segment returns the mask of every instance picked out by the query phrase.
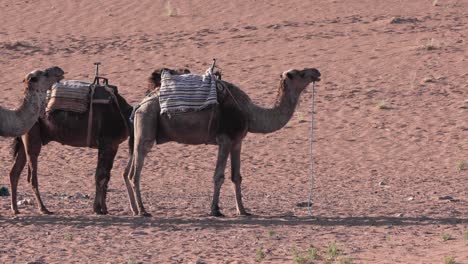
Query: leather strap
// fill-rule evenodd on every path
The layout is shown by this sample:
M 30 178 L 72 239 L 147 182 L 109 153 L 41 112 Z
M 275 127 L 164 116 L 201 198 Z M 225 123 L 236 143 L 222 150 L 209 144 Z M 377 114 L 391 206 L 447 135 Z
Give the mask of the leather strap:
M 91 147 L 92 128 L 93 118 L 93 99 L 95 90 L 95 86 L 93 83 L 90 87 L 91 92 L 90 95 L 90 104 L 88 117 L 87 134 L 87 146 L 90 147 Z

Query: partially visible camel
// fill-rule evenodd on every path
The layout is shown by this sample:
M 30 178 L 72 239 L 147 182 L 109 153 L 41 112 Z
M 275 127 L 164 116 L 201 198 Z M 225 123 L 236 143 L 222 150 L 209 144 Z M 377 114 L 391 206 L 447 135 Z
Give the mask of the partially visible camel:
M 174 75 L 179 74 L 187 74 L 191 73 L 189 69 L 183 68 L 175 69 L 175 70 L 167 68 L 161 68 L 153 71 L 151 75 L 148 79 L 148 88 L 146 92 L 146 95 L 148 95 L 157 88 L 161 86 L 161 74 L 163 71 L 167 71 L 171 74 Z
M 22 170 L 27 162 L 28 166 L 28 180 L 31 184 L 39 210 L 44 214 L 50 214 L 51 212 L 47 210 L 40 197 L 37 177 L 38 159 L 42 146 L 51 141 L 55 141 L 67 145 L 77 147 L 88 147 L 87 142 L 87 131 L 89 111 L 82 113 L 56 110 L 40 118 L 29 131 L 21 137 L 16 139 L 14 146 L 15 159 L 14 164 L 10 172 L 11 196 L 11 209 L 15 215 L 19 213 L 17 205 L 17 185 Z M 107 214 L 106 197 L 110 173 L 120 143 L 127 139 L 129 132 L 127 127 L 131 127 L 129 118 L 133 108 L 126 101 L 123 97 L 116 92 L 115 95 L 118 103 L 113 102 L 110 104 L 94 104 L 93 109 L 91 139 L 91 148 L 98 148 L 98 161 L 95 175 L 96 193 L 93 209 L 96 214 Z
M 270 109 L 263 108 L 254 104 L 248 96 L 239 88 L 230 83 L 218 80 L 218 87 L 222 87 L 223 91 L 218 91 L 219 104 L 213 108 L 195 112 L 190 112 L 170 115 L 160 113 L 159 100 L 153 100 L 141 105 L 135 113 L 134 128 L 134 140 L 133 155 L 127 166 L 124 177 L 129 193 L 130 204 L 134 215 L 149 216 L 143 205 L 140 192 L 140 177 L 143 166 L 144 160 L 154 143 L 161 144 L 171 141 L 187 144 L 214 144 L 219 146 L 218 155 L 214 176 L 214 190 L 210 215 L 215 216 L 223 216 L 219 207 L 219 200 L 220 190 L 224 180 L 224 173 L 228 157 L 231 156 L 231 179 L 235 187 L 237 214 L 242 215 L 249 215 L 245 209 L 242 202 L 241 187 L 240 158 L 242 141 L 248 132 L 257 133 L 270 133 L 280 129 L 289 121 L 293 114 L 301 93 L 312 82 L 319 81 L 321 75 L 318 70 L 309 68 L 302 70 L 290 70 L 282 73 L 277 99 L 274 107 Z
M 15 137 L 20 136 L 27 132 L 36 122 L 41 114 L 43 114 L 45 109 L 46 93 L 52 86 L 55 83 L 63 79 L 64 71 L 58 67 L 52 67 L 43 71 L 41 70 L 36 70 L 28 74 L 23 81 L 25 84 L 24 97 L 23 102 L 17 109 L 13 110 L 6 109 L 0 106 L 0 136 L 9 137 Z

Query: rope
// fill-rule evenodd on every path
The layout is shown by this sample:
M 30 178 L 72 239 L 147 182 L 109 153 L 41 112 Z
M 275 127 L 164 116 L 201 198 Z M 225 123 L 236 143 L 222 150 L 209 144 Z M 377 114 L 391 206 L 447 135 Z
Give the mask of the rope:
M 310 189 L 308 203 L 308 210 L 309 216 L 313 216 L 312 208 L 313 204 L 313 192 L 314 182 L 313 173 L 314 165 L 313 167 L 314 162 L 313 157 L 313 146 L 314 132 L 313 134 L 314 126 L 314 107 L 315 87 L 315 82 L 313 82 L 312 89 L 312 103 L 311 124 L 311 129 L 310 150 Z

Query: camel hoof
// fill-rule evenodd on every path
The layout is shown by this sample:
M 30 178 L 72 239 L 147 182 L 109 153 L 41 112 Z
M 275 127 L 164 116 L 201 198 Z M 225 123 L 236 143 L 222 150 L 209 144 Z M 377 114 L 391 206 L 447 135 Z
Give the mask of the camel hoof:
M 105 215 L 105 213 L 104 213 L 100 210 L 94 210 L 94 213 L 97 215 Z
M 224 217 L 226 216 L 219 211 L 212 211 L 210 214 L 210 216 L 219 217 Z
M 54 214 L 54 213 L 46 209 L 41 209 L 40 212 L 42 215 L 50 215 Z
M 250 213 L 244 212 L 242 213 L 238 213 L 238 216 L 243 217 L 248 217 L 253 215 Z
M 13 215 L 17 215 L 20 214 L 20 211 L 18 210 L 13 210 L 12 214 L 13 212 Z
M 138 215 L 138 216 L 143 217 L 151 217 L 153 216 L 149 213 L 145 212 L 140 212 Z

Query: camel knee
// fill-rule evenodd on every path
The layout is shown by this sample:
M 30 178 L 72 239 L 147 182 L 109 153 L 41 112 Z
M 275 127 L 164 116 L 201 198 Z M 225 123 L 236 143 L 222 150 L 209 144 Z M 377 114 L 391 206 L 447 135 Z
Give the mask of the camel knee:
M 97 183 L 100 189 L 105 190 L 107 188 L 109 180 L 107 177 L 106 177 L 102 178 L 102 179 L 97 182 L 99 183 Z
M 214 182 L 216 186 L 222 185 L 223 184 L 225 179 L 225 175 L 224 174 L 220 174 L 218 175 L 214 178 Z
M 242 180 L 242 178 L 241 174 L 233 174 L 231 177 L 231 181 L 236 184 L 241 184 Z

